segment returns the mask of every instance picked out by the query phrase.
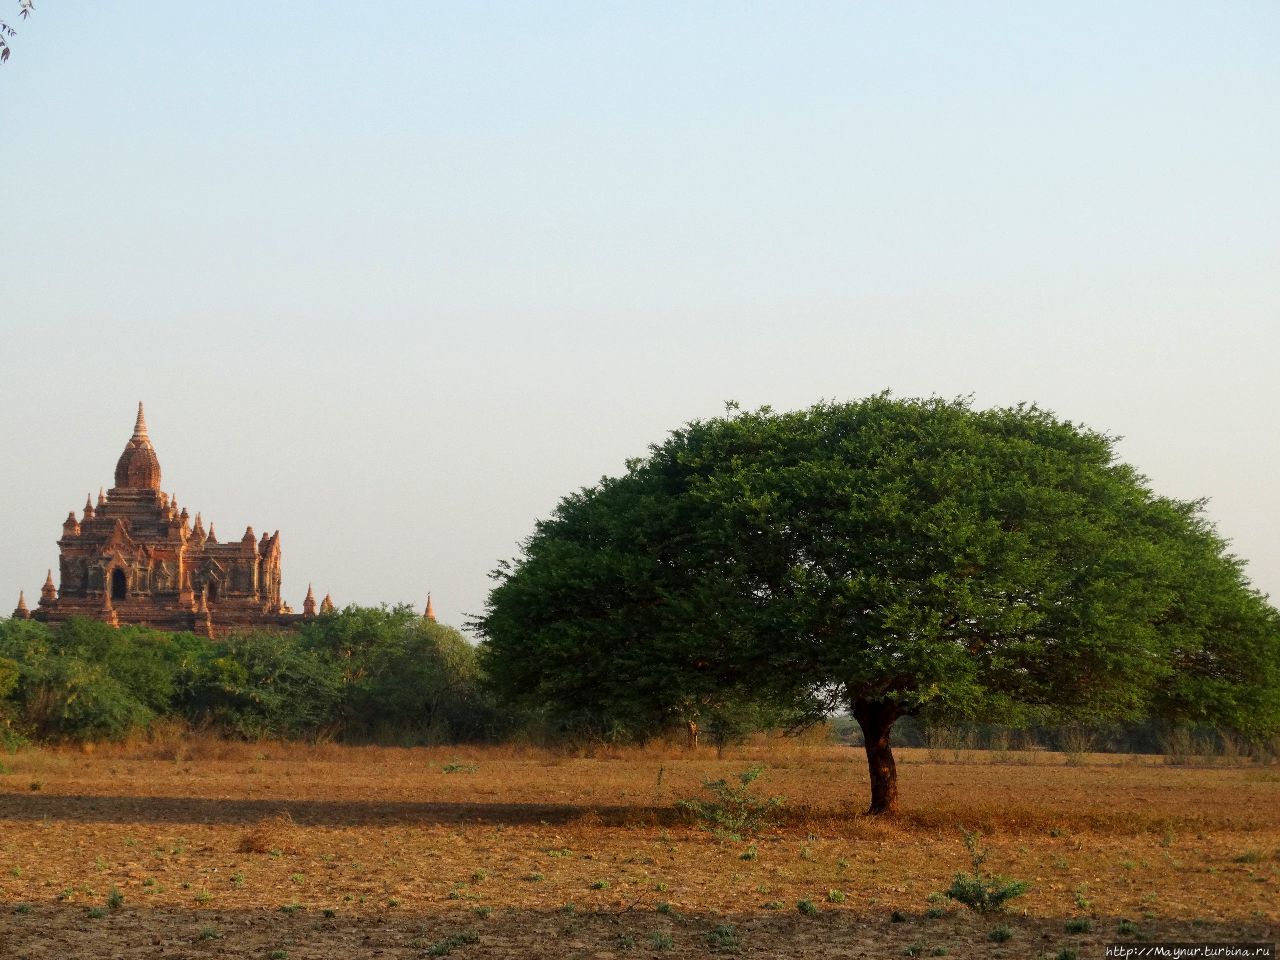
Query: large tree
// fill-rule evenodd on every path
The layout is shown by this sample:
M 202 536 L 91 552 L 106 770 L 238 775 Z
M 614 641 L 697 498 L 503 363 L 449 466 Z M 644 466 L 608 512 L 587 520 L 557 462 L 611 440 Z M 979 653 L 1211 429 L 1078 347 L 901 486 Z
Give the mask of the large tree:
M 1248 582 L 1202 513 L 1202 504 L 1158 497 L 1132 468 L 1116 461 L 1113 438 L 1029 406 L 977 411 L 968 401 L 898 400 L 886 394 L 847 404 L 824 403 L 796 413 L 740 412 L 680 428 L 617 476 L 565 498 L 524 544 L 521 556 L 500 568 L 479 627 L 489 676 L 506 693 L 642 733 L 722 707 L 756 702 L 799 713 L 846 706 L 862 727 L 871 780 L 871 814 L 897 810 L 897 782 L 889 735 L 898 717 L 923 713 L 1008 722 L 1133 719 L 1152 714 L 1219 723 L 1252 736 L 1270 733 L 1280 720 L 1280 616 Z

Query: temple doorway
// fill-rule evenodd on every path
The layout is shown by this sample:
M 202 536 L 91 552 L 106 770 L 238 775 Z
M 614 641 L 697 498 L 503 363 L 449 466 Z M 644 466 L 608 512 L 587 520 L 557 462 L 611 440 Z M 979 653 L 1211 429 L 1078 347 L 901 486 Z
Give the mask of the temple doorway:
M 111 578 L 111 597 L 113 601 L 124 600 L 127 598 L 127 582 L 125 574 L 122 569 L 117 568 L 112 571 Z

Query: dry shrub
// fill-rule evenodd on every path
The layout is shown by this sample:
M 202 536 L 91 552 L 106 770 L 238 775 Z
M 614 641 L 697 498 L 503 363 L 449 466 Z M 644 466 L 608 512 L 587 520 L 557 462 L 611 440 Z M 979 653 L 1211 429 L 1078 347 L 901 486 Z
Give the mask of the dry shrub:
M 276 852 L 297 854 L 301 852 L 300 845 L 300 830 L 287 811 L 283 811 L 275 815 L 261 819 L 242 836 L 238 849 L 241 853 L 271 853 Z

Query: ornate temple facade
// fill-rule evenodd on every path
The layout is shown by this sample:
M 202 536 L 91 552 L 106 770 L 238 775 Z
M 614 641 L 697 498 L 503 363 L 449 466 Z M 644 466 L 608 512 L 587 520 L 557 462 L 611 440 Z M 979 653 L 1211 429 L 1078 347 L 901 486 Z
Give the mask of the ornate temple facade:
M 58 586 L 50 570 L 35 610 L 30 612 L 22 595 L 15 615 L 54 623 L 75 616 L 95 618 L 114 624 L 138 624 L 171 631 L 191 631 L 211 638 L 242 628 L 287 627 L 316 613 L 314 596 L 309 587 L 303 614 L 295 614 L 281 599 L 281 548 L 279 532 L 257 538 L 250 526 L 239 539 L 220 543 L 210 522 L 207 531 L 200 515 L 179 507 L 175 496 L 161 491 L 161 471 L 140 403 L 134 430 L 115 468 L 115 484 L 94 502 L 88 497 L 80 519 L 73 510 L 62 526 Z M 322 612 L 334 609 L 326 595 Z

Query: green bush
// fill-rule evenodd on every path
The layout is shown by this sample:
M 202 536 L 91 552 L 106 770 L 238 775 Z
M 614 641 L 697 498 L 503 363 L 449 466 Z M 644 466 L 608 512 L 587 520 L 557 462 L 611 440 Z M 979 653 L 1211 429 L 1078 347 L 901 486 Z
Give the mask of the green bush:
M 736 785 L 725 779 L 703 781 L 703 787 L 713 795 L 713 800 L 694 798 L 679 801 L 677 806 L 688 812 L 708 828 L 740 837 L 754 835 L 768 825 L 785 801 L 780 797 L 759 798 L 751 791 L 751 784 L 763 774 L 764 766 L 757 765 L 737 775 Z
M 1009 901 L 1028 892 L 1030 885 L 1025 882 L 989 874 L 983 868 L 989 851 L 979 848 L 979 835 L 965 830 L 965 845 L 971 857 L 971 873 L 958 873 L 953 880 L 951 887 L 945 892 L 946 897 L 961 903 L 979 913 L 983 914 L 1002 911 Z

